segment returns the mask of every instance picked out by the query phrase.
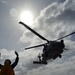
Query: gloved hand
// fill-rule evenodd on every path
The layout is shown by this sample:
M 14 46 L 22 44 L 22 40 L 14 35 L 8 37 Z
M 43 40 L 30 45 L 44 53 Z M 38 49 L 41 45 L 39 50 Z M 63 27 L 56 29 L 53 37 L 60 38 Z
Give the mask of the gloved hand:
M 15 51 L 16 56 L 18 57 L 19 56 L 17 52 Z

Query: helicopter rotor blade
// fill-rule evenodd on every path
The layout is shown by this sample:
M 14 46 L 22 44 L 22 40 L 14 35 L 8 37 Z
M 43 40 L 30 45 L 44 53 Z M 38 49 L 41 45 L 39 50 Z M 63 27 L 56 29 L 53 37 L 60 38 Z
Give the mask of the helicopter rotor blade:
M 59 40 L 69 36 L 75 34 L 75 32 L 73 32 L 69 34 L 58 39 L 56 40 Z
M 44 44 L 40 44 L 40 45 L 33 46 L 31 47 L 25 48 L 25 50 L 38 47 L 44 46 Z M 45 44 L 46 44 L 46 43 L 45 42 Z
M 50 41 L 48 40 L 35 31 L 27 25 L 24 23 L 20 21 L 19 23 L 21 24 L 29 30 L 39 37 L 43 40 L 47 41 L 48 42 Z
M 45 38 L 38 33 L 34 30 L 28 26 L 24 23 L 20 21 L 19 23 L 21 24 L 29 30 L 39 37 L 43 40 L 47 41 L 47 43 L 42 44 L 30 47 L 26 48 L 25 49 L 25 50 L 38 47 L 43 46 L 46 44 L 48 44 L 50 41 Z M 75 34 L 75 32 L 73 32 L 69 34 L 57 39 L 57 40 L 54 41 L 60 40 L 71 35 Z

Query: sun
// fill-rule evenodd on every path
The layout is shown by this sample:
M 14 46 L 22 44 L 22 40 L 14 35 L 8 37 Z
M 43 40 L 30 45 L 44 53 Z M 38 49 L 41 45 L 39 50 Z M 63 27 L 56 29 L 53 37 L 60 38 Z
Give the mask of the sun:
M 33 23 L 33 16 L 31 12 L 29 11 L 23 11 L 20 16 L 20 20 L 26 24 L 28 25 L 32 25 Z

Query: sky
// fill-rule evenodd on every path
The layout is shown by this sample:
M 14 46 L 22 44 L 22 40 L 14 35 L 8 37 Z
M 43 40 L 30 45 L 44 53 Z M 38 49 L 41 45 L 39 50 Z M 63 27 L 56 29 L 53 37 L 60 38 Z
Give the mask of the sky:
M 62 59 L 58 58 L 55 60 L 50 60 L 48 61 L 48 65 L 36 65 L 32 63 L 34 61 L 32 60 L 37 60 L 37 55 L 42 52 L 43 47 L 38 48 L 26 51 L 23 49 L 26 47 L 43 43 L 47 42 L 45 41 L 44 41 L 39 38 L 35 35 L 29 31 L 21 25 L 19 24 L 20 20 L 20 14 L 21 14 L 23 10 L 30 10 L 34 15 L 34 28 L 32 25 L 31 27 L 43 36 L 49 40 L 55 40 L 74 31 L 75 31 L 75 0 L 0 0 L 0 51 L 1 55 L 0 59 L 0 63 L 3 64 L 4 60 L 7 58 L 9 58 L 12 62 L 13 63 L 16 57 L 14 53 L 16 50 L 19 54 L 19 62 L 17 66 L 16 66 L 14 70 L 16 75 L 61 75 L 75 75 L 75 34 L 66 38 L 64 38 L 65 44 L 68 51 L 64 51 L 64 53 L 62 53 Z

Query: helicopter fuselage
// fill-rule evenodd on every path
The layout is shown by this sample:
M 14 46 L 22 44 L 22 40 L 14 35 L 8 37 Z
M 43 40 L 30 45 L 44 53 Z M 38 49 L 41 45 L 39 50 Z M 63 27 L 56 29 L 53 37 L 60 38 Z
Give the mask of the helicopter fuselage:
M 34 46 L 26 48 L 25 49 L 25 50 L 38 47 L 44 46 L 42 55 L 37 57 L 39 58 L 39 61 L 33 61 L 33 63 L 39 64 L 37 63 L 42 64 L 47 64 L 47 62 L 46 61 L 50 59 L 57 59 L 55 58 L 60 57 L 61 59 L 61 54 L 62 54 L 64 50 L 68 50 L 65 48 L 64 41 L 62 39 L 74 34 L 75 34 L 75 32 L 73 32 L 69 34 L 64 36 L 57 39 L 56 40 L 56 41 L 50 41 L 41 35 L 30 27 L 24 23 L 20 21 L 19 23 L 21 24 L 33 33 L 41 39 L 45 41 L 47 41 L 47 43 L 45 43 Z M 57 41 L 59 40 L 60 40 L 62 41 Z
M 65 47 L 64 43 L 63 43 L 60 41 L 61 42 L 53 41 L 49 43 L 45 45 L 44 45 L 42 57 L 42 61 L 45 61 L 49 59 L 53 59 L 51 58 L 56 59 L 58 56 L 59 58 L 62 52 L 63 54 L 63 48 Z

